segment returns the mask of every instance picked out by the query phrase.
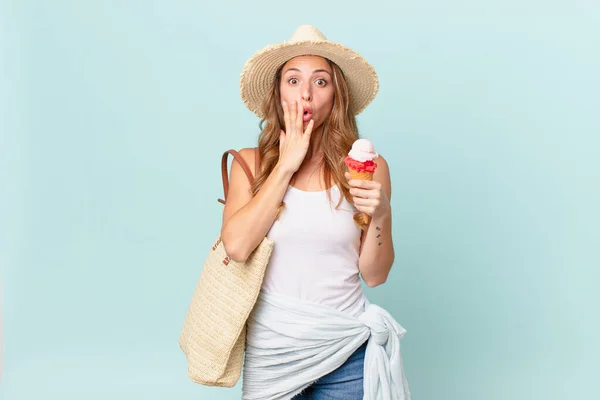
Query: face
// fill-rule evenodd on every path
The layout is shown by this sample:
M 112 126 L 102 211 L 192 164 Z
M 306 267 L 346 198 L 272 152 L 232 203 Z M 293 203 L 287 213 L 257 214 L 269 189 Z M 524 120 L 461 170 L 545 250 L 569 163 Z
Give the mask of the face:
M 299 102 L 304 108 L 304 115 L 303 119 L 305 128 L 312 117 L 314 121 L 314 128 L 320 127 L 330 114 L 333 106 L 334 95 L 333 72 L 329 64 L 324 58 L 317 56 L 299 56 L 288 61 L 284 66 L 282 70 L 280 85 L 280 90 L 281 100 L 286 101 L 289 106 L 293 106 L 294 102 Z

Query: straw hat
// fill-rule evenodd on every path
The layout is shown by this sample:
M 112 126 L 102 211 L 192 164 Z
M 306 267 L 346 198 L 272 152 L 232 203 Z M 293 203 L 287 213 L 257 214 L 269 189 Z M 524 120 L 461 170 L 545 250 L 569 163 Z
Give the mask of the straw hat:
M 255 54 L 246 62 L 241 75 L 240 86 L 242 99 L 250 110 L 262 118 L 262 103 L 269 91 L 278 68 L 294 57 L 302 55 L 316 55 L 329 59 L 340 67 L 343 72 L 349 87 L 350 97 L 350 108 L 355 116 L 363 111 L 375 97 L 378 91 L 379 83 L 377 75 L 373 67 L 362 57 L 356 52 L 340 44 L 330 41 L 317 29 L 310 25 L 302 25 L 295 31 L 290 40 L 267 46 Z

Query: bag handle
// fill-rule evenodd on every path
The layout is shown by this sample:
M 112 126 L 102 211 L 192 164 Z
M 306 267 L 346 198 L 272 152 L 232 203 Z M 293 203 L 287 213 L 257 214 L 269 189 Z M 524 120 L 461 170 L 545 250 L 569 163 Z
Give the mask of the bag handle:
M 258 173 L 260 165 L 260 156 L 258 148 L 255 148 L 255 175 L 253 175 L 247 163 L 241 155 L 235 150 L 231 149 L 223 153 L 221 164 L 223 187 L 224 195 L 224 199 L 218 199 L 219 203 L 225 204 L 227 199 L 229 188 L 228 160 L 230 154 L 238 161 L 247 177 L 250 184 L 252 185 L 255 177 Z

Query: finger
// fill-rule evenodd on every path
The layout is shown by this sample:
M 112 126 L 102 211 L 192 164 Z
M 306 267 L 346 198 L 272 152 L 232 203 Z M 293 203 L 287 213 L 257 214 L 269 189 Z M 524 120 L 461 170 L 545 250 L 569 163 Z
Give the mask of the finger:
M 304 112 L 303 107 L 299 101 L 297 104 L 297 111 L 296 128 L 298 133 L 302 133 L 303 131 L 303 120 Z
M 372 207 L 368 207 L 357 205 L 354 207 L 359 211 L 371 216 L 372 216 L 374 212 L 374 208 Z
M 369 198 L 353 197 L 353 199 L 355 206 L 371 207 L 375 207 L 378 206 L 378 200 L 373 199 Z
M 314 125 L 314 121 L 315 120 L 311 119 L 308 124 L 306 129 L 304 132 L 304 134 L 307 140 L 311 140 L 310 139 Z
M 356 188 L 351 188 L 350 190 L 350 194 L 356 197 L 365 198 L 363 199 L 372 198 L 377 198 L 379 197 L 377 191 L 364 189 Z
M 351 179 L 349 182 L 349 183 L 352 187 L 361 188 L 366 188 L 366 186 L 365 182 L 369 182 L 368 181 L 357 179 Z
M 368 180 L 364 180 L 354 179 L 349 181 L 349 184 L 354 187 L 371 190 L 375 189 L 379 189 L 381 186 L 379 182 Z
M 296 134 L 295 130 L 297 115 L 297 102 L 293 101 L 290 106 L 289 110 L 290 114 L 290 125 L 288 130 L 287 131 L 288 134 Z
M 288 105 L 286 101 L 283 101 L 282 104 L 283 111 L 284 113 L 284 117 L 285 129 L 288 133 L 289 132 L 290 124 L 290 114 Z
M 349 181 L 353 178 L 352 177 L 350 173 L 349 172 L 345 172 L 345 174 L 344 174 L 346 179 Z

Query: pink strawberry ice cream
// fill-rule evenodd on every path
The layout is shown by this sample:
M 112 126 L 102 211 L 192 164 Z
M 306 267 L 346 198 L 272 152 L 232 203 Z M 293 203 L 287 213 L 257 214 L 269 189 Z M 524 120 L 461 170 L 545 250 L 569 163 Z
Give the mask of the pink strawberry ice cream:
M 348 167 L 351 173 L 353 172 L 368 172 L 373 173 L 378 165 L 373 160 L 378 157 L 378 153 L 375 152 L 373 144 L 368 139 L 359 139 L 354 142 L 350 151 L 344 161 Z

